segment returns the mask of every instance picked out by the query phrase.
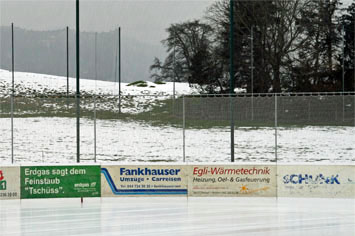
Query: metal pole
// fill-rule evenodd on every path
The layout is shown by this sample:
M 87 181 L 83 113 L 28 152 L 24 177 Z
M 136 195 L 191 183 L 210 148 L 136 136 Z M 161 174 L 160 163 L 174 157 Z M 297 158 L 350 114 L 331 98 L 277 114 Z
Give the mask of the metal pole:
M 175 100 L 175 68 L 176 64 L 175 66 L 176 60 L 175 55 L 176 51 L 175 44 L 174 42 L 173 53 L 173 95 Z
M 97 77 L 97 32 L 95 32 L 95 86 L 94 103 L 94 160 L 95 164 L 97 160 L 96 153 L 96 141 L 97 143 L 96 136 L 97 136 L 96 133 L 96 95 Z
M 15 89 L 14 84 L 14 27 L 12 22 L 11 27 L 11 32 L 12 50 L 12 85 L 11 104 L 11 162 L 13 165 L 14 161 L 14 121 L 13 123 L 14 116 L 14 93 Z
M 66 50 L 67 58 L 66 56 L 67 76 L 67 98 L 69 95 L 69 27 L 66 27 Z
M 234 67 L 233 69 L 234 63 L 234 13 L 233 9 L 234 7 L 233 0 L 230 0 L 230 54 L 229 52 L 230 58 L 230 94 L 234 94 Z M 231 135 L 231 162 L 234 162 L 234 121 L 233 102 L 233 98 L 234 97 L 230 96 L 230 109 Z
M 119 75 L 119 113 L 121 113 L 121 29 L 119 26 L 119 71 L 118 69 L 119 73 L 118 73 Z
M 278 111 L 278 107 L 277 94 L 274 94 L 275 98 L 275 155 L 276 173 L 276 199 L 278 196 L 278 170 L 277 166 L 278 160 L 278 148 L 277 143 L 278 145 L 278 140 L 277 136 L 278 134 L 277 129 L 278 123 L 278 119 L 277 115 Z
M 342 55 L 343 53 L 342 60 L 342 118 L 344 123 L 345 113 L 345 105 L 344 94 L 344 90 L 345 86 L 344 85 L 344 73 L 345 75 L 344 68 L 344 58 L 345 54 L 344 51 L 345 53 L 344 47 L 345 49 L 345 44 L 344 35 L 345 37 L 344 25 L 342 25 Z
M 79 16 L 79 0 L 76 0 L 76 117 L 77 137 L 77 163 L 81 162 L 80 161 L 80 52 L 79 48 L 80 44 L 80 39 Z
M 114 82 L 115 80 L 114 86 L 114 90 L 116 89 L 117 77 L 118 72 L 117 74 L 118 68 L 117 70 L 118 64 L 118 46 L 116 43 L 115 58 L 115 76 L 114 80 L 115 78 Z
M 185 96 L 183 96 L 183 162 L 185 162 L 185 130 L 186 122 L 185 118 L 186 120 L 185 111 Z
M 277 145 L 278 141 L 277 138 L 277 130 L 278 132 L 277 128 L 278 122 L 277 117 L 278 119 L 277 114 L 278 109 L 277 107 L 278 103 L 277 105 L 278 101 L 277 100 L 277 96 L 278 95 L 274 94 L 275 98 L 275 160 L 277 164 L 278 158 L 278 152 L 277 154 L 278 149 Z
M 174 40 L 173 55 L 173 114 L 175 114 L 175 79 L 176 81 L 175 76 L 175 64 L 176 60 L 175 56 L 176 50 L 175 41 L 175 37 Z
M 254 108 L 253 93 L 254 87 L 253 89 L 254 82 L 253 84 L 254 71 L 254 67 L 253 63 L 254 65 L 253 50 L 253 25 L 251 28 L 251 96 L 252 94 L 251 99 L 251 103 L 252 109 L 251 118 L 253 121 L 254 117 Z

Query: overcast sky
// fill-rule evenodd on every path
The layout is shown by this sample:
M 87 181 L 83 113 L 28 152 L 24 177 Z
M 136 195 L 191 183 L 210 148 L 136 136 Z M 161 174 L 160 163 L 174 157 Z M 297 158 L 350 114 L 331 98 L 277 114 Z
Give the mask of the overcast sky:
M 212 4 L 215 0 L 192 0 L 188 1 L 174 0 L 118 0 L 114 1 L 110 0 L 80 0 L 80 25 L 81 31 L 109 31 L 121 25 L 122 33 L 150 43 L 159 44 L 161 40 L 166 37 L 165 29 L 172 23 L 181 22 L 190 19 L 197 19 L 201 17 L 208 6 Z M 75 0 L 64 0 L 60 1 L 54 0 L 0 0 L 0 26 L 9 26 L 13 21 L 15 26 L 27 29 L 38 30 L 48 30 L 65 28 L 67 25 L 71 28 L 75 28 Z
M 121 25 L 122 33 L 129 37 L 133 37 L 140 40 L 144 39 L 147 43 L 159 44 L 161 40 L 166 37 L 165 29 L 172 23 L 176 23 L 188 20 L 201 18 L 206 8 L 212 4 L 215 0 L 109 0 L 81 0 L 80 22 L 81 31 L 109 31 Z M 65 28 L 67 25 L 71 28 L 75 28 L 75 0 L 0 0 L 0 25 L 7 26 L 14 22 L 15 26 L 27 29 L 38 30 L 48 30 Z M 343 0 L 347 4 L 353 0 Z

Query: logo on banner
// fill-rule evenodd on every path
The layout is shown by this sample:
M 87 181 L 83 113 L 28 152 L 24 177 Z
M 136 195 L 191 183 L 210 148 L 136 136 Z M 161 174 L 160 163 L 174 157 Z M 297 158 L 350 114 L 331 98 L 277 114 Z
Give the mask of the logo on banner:
M 249 189 L 246 185 L 242 185 L 240 188 L 240 193 L 243 194 L 250 194 L 258 192 L 265 191 L 271 188 L 269 187 L 265 187 L 254 189 Z
M 283 182 L 286 184 L 340 184 L 339 177 L 339 175 L 338 174 L 329 176 L 324 176 L 323 174 L 315 175 L 303 174 L 293 174 L 289 175 L 285 175 L 283 178 Z
M 3 172 L 4 171 L 0 170 L 0 190 L 6 190 L 6 181 L 3 179 L 6 177 L 3 176 Z
M 243 185 L 242 186 L 241 188 L 240 186 L 240 192 L 243 193 L 248 193 L 249 188 L 248 190 L 247 186 Z

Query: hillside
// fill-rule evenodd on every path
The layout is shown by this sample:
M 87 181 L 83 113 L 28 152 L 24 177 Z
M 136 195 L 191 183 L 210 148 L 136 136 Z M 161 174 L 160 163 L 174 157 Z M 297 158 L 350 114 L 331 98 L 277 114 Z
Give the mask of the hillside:
M 68 107 L 68 102 L 66 94 L 67 88 L 67 78 L 65 77 L 21 72 L 15 72 L 15 94 L 24 97 L 16 99 L 26 99 L 26 105 L 21 109 L 22 113 L 31 114 L 36 115 L 39 111 L 43 115 L 50 113 L 49 107 L 53 108 L 52 112 L 59 114 L 61 110 L 65 113 L 74 108 L 74 98 L 70 99 L 70 109 Z M 173 83 L 169 82 L 161 84 L 157 84 L 149 81 L 143 81 L 136 83 L 121 83 L 121 92 L 122 112 L 131 114 L 149 110 L 153 107 L 159 105 L 159 102 L 170 99 L 173 93 Z M 84 114 L 86 109 L 92 111 L 93 107 L 93 95 L 96 95 L 96 101 L 99 106 L 95 109 L 114 113 L 118 111 L 118 97 L 119 83 L 107 81 L 97 81 L 85 79 L 80 79 L 80 92 L 83 97 L 81 100 Z M 7 95 L 11 94 L 11 87 L 12 75 L 10 71 L 0 70 L 0 94 Z M 197 93 L 196 89 L 192 88 L 186 83 L 175 83 L 175 92 L 177 96 L 184 94 L 190 94 Z M 69 78 L 69 95 L 73 97 L 76 91 L 76 78 Z M 40 109 L 34 107 L 39 106 L 39 102 L 42 104 Z M 33 96 L 40 96 L 43 98 L 33 98 Z M 51 97 L 56 96 L 55 102 Z M 57 105 L 52 106 L 53 102 Z M 71 113 L 76 114 L 72 110 Z M 7 104 L 8 109 L 10 104 Z
M 66 94 L 67 77 L 59 76 L 22 72 L 15 72 L 15 90 L 16 94 L 30 95 L 31 94 Z M 147 81 L 144 82 L 148 85 L 143 87 L 135 85 L 130 85 L 125 82 L 121 83 L 121 91 L 122 95 L 173 95 L 173 82 L 168 82 L 160 84 Z M 113 95 L 118 95 L 119 82 L 93 80 L 82 78 L 80 80 L 80 89 L 82 94 Z M 0 93 L 11 93 L 11 88 L 12 75 L 11 71 L 0 69 Z M 186 83 L 175 83 L 175 87 L 176 95 L 189 94 L 197 94 L 197 89 L 191 87 Z M 69 78 L 69 93 L 73 95 L 76 91 L 76 78 Z
M 19 28 L 15 28 L 14 32 L 15 38 L 15 65 L 16 71 L 21 71 L 62 76 L 66 76 L 66 29 L 49 31 L 32 31 Z M 150 76 L 149 68 L 152 63 L 155 56 L 162 57 L 165 53 L 159 44 L 155 45 L 150 44 L 141 39 L 141 41 L 130 38 L 123 33 L 122 36 L 122 81 L 127 82 L 132 82 L 138 80 L 149 80 Z M 97 60 L 98 80 L 115 81 L 115 59 L 117 47 L 117 31 L 98 33 L 97 40 Z M 82 78 L 94 79 L 95 75 L 94 67 L 95 39 L 95 34 L 92 32 L 82 32 L 80 37 L 81 73 Z M 0 57 L 0 69 L 11 69 L 11 27 L 0 27 L 0 46 L 1 50 Z M 69 75 L 75 77 L 76 73 L 75 31 L 69 30 Z

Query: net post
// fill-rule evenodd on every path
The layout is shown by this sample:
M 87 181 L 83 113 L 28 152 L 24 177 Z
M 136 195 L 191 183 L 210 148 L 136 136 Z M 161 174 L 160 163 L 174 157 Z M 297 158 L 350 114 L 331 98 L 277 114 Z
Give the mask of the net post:
M 274 97 L 275 101 L 274 99 L 275 106 L 274 111 L 275 109 L 275 125 L 274 123 L 275 131 L 275 156 L 276 174 L 276 198 L 278 198 L 278 167 L 277 169 L 278 161 L 278 145 L 277 147 L 278 141 L 277 137 L 278 133 L 278 119 L 277 115 L 278 111 L 278 102 L 277 95 L 275 92 Z
M 118 58 L 119 62 L 118 69 L 119 85 L 119 112 L 121 115 L 121 27 L 119 27 L 118 30 L 118 42 L 119 54 L 118 52 L 119 60 Z
M 14 121 L 13 123 L 14 115 L 14 93 L 15 89 L 14 84 L 14 25 L 12 22 L 11 27 L 11 32 L 12 50 L 12 84 L 11 103 L 11 162 L 13 165 L 14 161 L 14 127 L 13 129 Z
M 185 158 L 185 130 L 186 122 L 185 107 L 185 96 L 183 95 L 182 99 L 183 97 L 183 161 L 184 163 L 186 159 Z
M 229 51 L 230 59 L 230 114 L 230 138 L 231 158 L 231 162 L 234 162 L 235 159 L 234 154 L 234 131 L 233 102 L 233 98 L 232 94 L 234 93 L 234 85 L 235 87 L 234 80 L 234 8 L 234 4 L 233 0 L 230 0 L 230 5 L 229 3 L 230 11 L 230 28 L 229 37 L 230 37 L 229 41 L 230 53 Z
M 80 163 L 80 52 L 79 48 L 80 44 L 80 38 L 79 17 L 79 0 L 76 0 L 76 137 L 77 155 L 76 159 L 77 163 Z
M 95 145 L 97 145 L 96 122 L 96 95 L 97 71 L 97 32 L 95 32 L 95 85 L 94 102 L 94 161 L 96 164 L 97 158 L 96 152 L 97 146 Z

